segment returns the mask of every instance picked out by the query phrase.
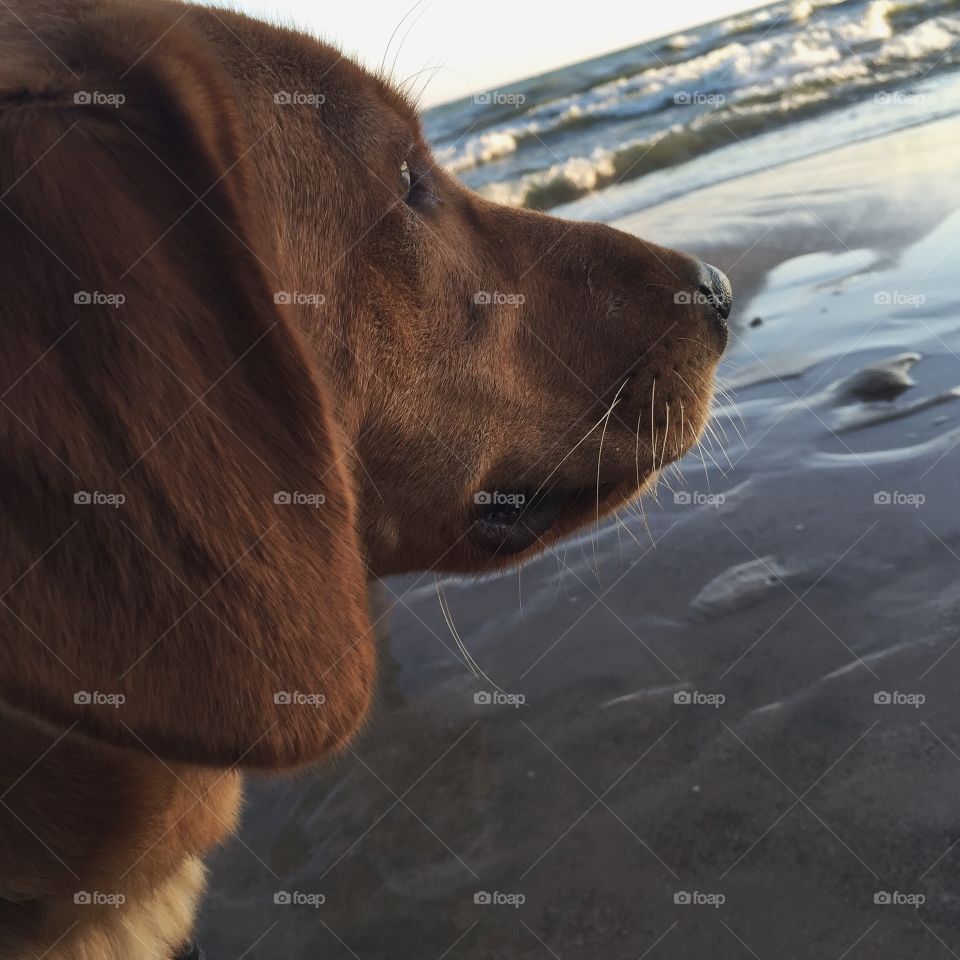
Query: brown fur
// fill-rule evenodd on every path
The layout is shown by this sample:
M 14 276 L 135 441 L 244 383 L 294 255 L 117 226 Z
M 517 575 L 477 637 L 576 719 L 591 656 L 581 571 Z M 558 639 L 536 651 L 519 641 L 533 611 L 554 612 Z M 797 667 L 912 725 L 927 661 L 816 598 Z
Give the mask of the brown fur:
M 202 882 L 202 854 L 234 830 L 239 802 L 238 768 L 287 769 L 316 761 L 347 741 L 364 718 L 372 691 L 375 660 L 365 599 L 366 577 L 427 568 L 479 572 L 522 558 L 629 499 L 694 441 L 706 419 L 720 343 L 704 308 L 676 302 L 675 293 L 698 289 L 694 261 L 609 229 L 498 207 L 468 192 L 432 164 L 412 107 L 386 84 L 310 38 L 235 15 L 154 0 L 13 0 L 0 6 L 0 318 L 4 342 L 0 372 L 0 960 L 167 960 L 189 937 Z M 567 490 L 559 522 L 513 557 L 487 547 L 472 533 L 476 490 Z M 406 158 L 431 183 L 429 204 L 406 206 L 397 173 Z M 119 508 L 74 502 L 81 490 L 124 495 Z M 524 295 L 523 305 L 476 305 L 480 290 Z M 324 95 L 321 106 L 277 105 L 280 91 Z M 324 305 L 275 302 L 279 290 L 324 296 Z M 81 290 L 126 298 L 121 306 L 74 302 Z M 322 498 L 322 505 L 275 504 L 280 490 Z M 281 702 L 291 692 L 323 696 L 323 705 Z M 76 902 L 80 893 L 112 896 L 111 905 Z

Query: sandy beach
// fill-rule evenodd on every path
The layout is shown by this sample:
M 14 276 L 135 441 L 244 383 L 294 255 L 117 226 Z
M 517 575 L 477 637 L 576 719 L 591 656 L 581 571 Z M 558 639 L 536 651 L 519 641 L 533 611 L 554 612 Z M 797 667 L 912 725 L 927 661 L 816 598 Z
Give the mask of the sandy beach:
M 625 230 L 702 255 L 729 272 L 738 295 L 735 341 L 724 364 L 712 437 L 663 479 L 657 499 L 521 570 L 483 583 L 445 583 L 452 620 L 486 677 L 473 677 L 457 651 L 430 575 L 383 585 L 384 679 L 378 708 L 364 737 L 331 768 L 286 784 L 253 784 L 242 835 L 216 857 L 200 940 L 214 956 L 255 957 L 394 958 L 400 956 L 587 960 L 642 957 L 941 958 L 960 952 L 960 903 L 951 881 L 960 857 L 960 740 L 954 695 L 960 680 L 960 526 L 955 505 L 960 438 L 960 365 L 958 120 L 946 118 L 705 188 L 614 221 Z M 274 906 L 277 890 L 323 894 L 323 906 Z

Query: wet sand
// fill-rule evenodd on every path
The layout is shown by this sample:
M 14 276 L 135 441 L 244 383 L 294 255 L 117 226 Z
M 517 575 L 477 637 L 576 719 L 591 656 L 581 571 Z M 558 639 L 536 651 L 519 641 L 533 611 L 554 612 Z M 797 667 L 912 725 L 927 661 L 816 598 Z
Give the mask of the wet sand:
M 253 784 L 242 834 L 216 856 L 200 937 L 211 957 L 522 960 L 664 957 L 936 959 L 960 954 L 960 901 L 953 878 L 960 866 L 960 519 L 956 508 L 960 407 L 948 392 L 960 383 L 960 188 L 955 177 L 960 121 L 943 121 L 706 190 L 618 223 L 658 242 L 685 247 L 729 271 L 738 292 L 737 337 L 721 374 L 737 387 L 734 401 L 718 401 L 717 438 L 661 485 L 658 503 L 565 546 L 518 573 L 479 583 L 447 583 L 446 594 L 457 628 L 487 676 L 524 703 L 483 703 L 491 685 L 472 676 L 457 653 L 429 577 L 388 582 L 383 692 L 368 731 L 335 765 L 292 782 Z M 324 895 L 320 906 L 273 903 L 280 892 Z

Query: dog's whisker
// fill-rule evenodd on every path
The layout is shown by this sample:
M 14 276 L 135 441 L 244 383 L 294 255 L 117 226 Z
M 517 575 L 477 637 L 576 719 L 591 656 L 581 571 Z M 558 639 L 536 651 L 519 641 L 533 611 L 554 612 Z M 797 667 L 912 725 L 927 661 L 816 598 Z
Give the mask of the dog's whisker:
M 713 423 L 715 422 L 708 419 L 704 425 L 703 436 L 710 440 L 712 446 L 714 442 L 719 446 L 727 460 L 731 470 L 736 469 L 727 451 L 725 444 L 720 441 Z M 675 373 L 677 377 L 695 399 L 696 394 L 679 373 Z M 711 455 L 711 458 L 716 466 L 720 469 L 715 459 Z M 722 469 L 721 472 L 726 478 L 727 474 Z M 706 446 L 702 447 L 706 452 Z M 726 438 L 725 432 L 723 437 Z
M 739 421 L 745 432 L 748 428 L 742 413 L 737 405 L 736 400 L 731 390 L 719 384 L 714 392 L 721 402 L 721 406 L 723 411 L 735 429 L 734 412 Z M 743 436 L 738 429 L 738 434 L 743 441 Z
M 601 435 L 597 462 L 596 489 L 596 520 L 597 532 L 599 532 L 600 518 L 600 493 L 603 446 L 610 419 L 623 391 L 629 382 L 629 377 L 623 383 L 617 392 L 607 412 Z M 596 535 L 593 539 L 593 547 L 595 566 L 599 578 Z
M 404 45 L 411 32 L 427 10 L 433 5 L 434 0 L 430 0 L 425 7 L 421 10 L 410 24 L 400 41 L 397 47 L 391 66 L 390 74 L 392 77 L 395 73 L 398 61 Z M 397 27 L 394 35 L 398 32 L 404 21 L 409 18 L 425 0 L 418 0 Z
M 723 427 L 719 422 L 714 419 L 708 419 L 705 425 L 704 429 L 709 431 L 712 423 L 716 423 L 723 435 L 724 443 L 729 445 L 729 440 Z M 678 371 L 674 374 L 681 383 L 691 394 L 697 400 L 697 394 Z
M 522 580 L 523 566 L 522 564 L 517 567 L 518 591 L 518 603 L 520 617 L 522 621 L 524 616 L 523 610 L 522 587 Z
M 718 462 L 713 455 L 710 449 L 702 440 L 699 446 L 699 448 L 711 462 L 717 470 L 725 479 L 730 478 L 728 474 Z
M 616 517 L 620 525 L 637 545 L 643 549 L 643 545 L 630 528 L 617 513 Z M 623 562 L 623 557 L 621 551 L 621 565 Z
M 666 410 L 665 427 L 664 431 L 663 446 L 661 452 L 659 471 L 662 477 L 663 466 L 669 437 L 670 415 L 670 403 L 665 404 Z
M 652 384 L 650 414 L 651 440 L 651 471 L 652 475 L 656 475 L 656 459 L 657 437 L 655 430 L 655 411 L 656 379 L 655 377 Z
M 706 485 L 708 494 L 712 493 L 710 476 L 708 468 L 707 469 L 706 459 L 702 450 L 702 442 L 698 441 L 692 452 L 697 455 L 702 465 Z
M 479 677 L 483 679 L 499 692 L 504 693 L 503 689 L 484 672 L 469 651 L 455 626 L 441 580 L 438 576 L 435 581 L 437 593 L 442 613 L 453 638 L 461 652 L 468 667 L 475 677 Z
M 706 428 L 709 434 L 716 443 L 720 451 L 725 458 L 731 471 L 735 470 L 735 466 L 729 455 L 726 444 L 721 440 L 717 432 L 718 426 L 715 421 L 707 421 Z
M 384 52 L 379 70 L 379 75 L 387 81 L 388 77 L 385 72 L 386 59 L 390 52 L 390 49 L 397 34 L 406 21 L 425 0 L 416 0 L 416 1 L 398 23 L 391 34 Z M 391 68 L 391 72 L 395 69 L 396 63 L 396 57 Z
M 602 425 L 609 415 L 605 413 L 567 453 L 550 472 L 531 497 L 531 500 L 535 499 L 543 490 L 549 482 L 570 456 Z
M 723 402 L 724 412 L 744 446 L 747 446 L 743 433 L 737 428 L 733 415 L 727 408 L 730 408 L 736 412 L 744 431 L 749 430 L 742 414 L 739 410 L 732 392 L 720 379 L 716 377 L 713 387 L 714 392 Z M 710 384 L 703 376 L 691 371 L 687 371 L 691 376 L 700 381 L 703 390 L 710 390 Z M 677 377 L 695 397 L 694 391 L 678 372 Z
M 448 68 L 449 61 L 453 55 L 449 54 L 442 61 L 438 62 L 431 67 L 426 68 L 425 72 L 429 72 L 429 75 L 423 83 L 418 91 L 413 95 L 413 99 L 418 108 L 426 92 L 430 85 L 436 78 L 439 73 Z

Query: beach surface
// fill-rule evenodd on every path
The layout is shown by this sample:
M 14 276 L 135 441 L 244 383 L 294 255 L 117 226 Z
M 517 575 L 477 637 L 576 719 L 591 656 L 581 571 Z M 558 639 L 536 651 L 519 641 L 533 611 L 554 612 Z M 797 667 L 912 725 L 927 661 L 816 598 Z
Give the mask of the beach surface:
M 713 427 L 700 448 L 665 475 L 655 498 L 518 571 L 477 583 L 446 581 L 442 587 L 455 628 L 484 674 L 468 670 L 445 620 L 432 575 L 385 582 L 377 600 L 383 639 L 383 688 L 367 730 L 334 764 L 291 781 L 251 781 L 242 833 L 216 855 L 199 938 L 211 957 L 517 960 L 710 957 L 935 960 L 960 955 L 960 722 L 960 513 L 956 508 L 960 454 L 960 195 L 955 80 L 937 81 L 938 115 L 775 164 L 764 161 L 656 205 L 614 191 L 650 189 L 643 181 L 576 199 L 572 211 L 704 257 L 729 273 L 738 296 L 733 344 L 722 366 Z

